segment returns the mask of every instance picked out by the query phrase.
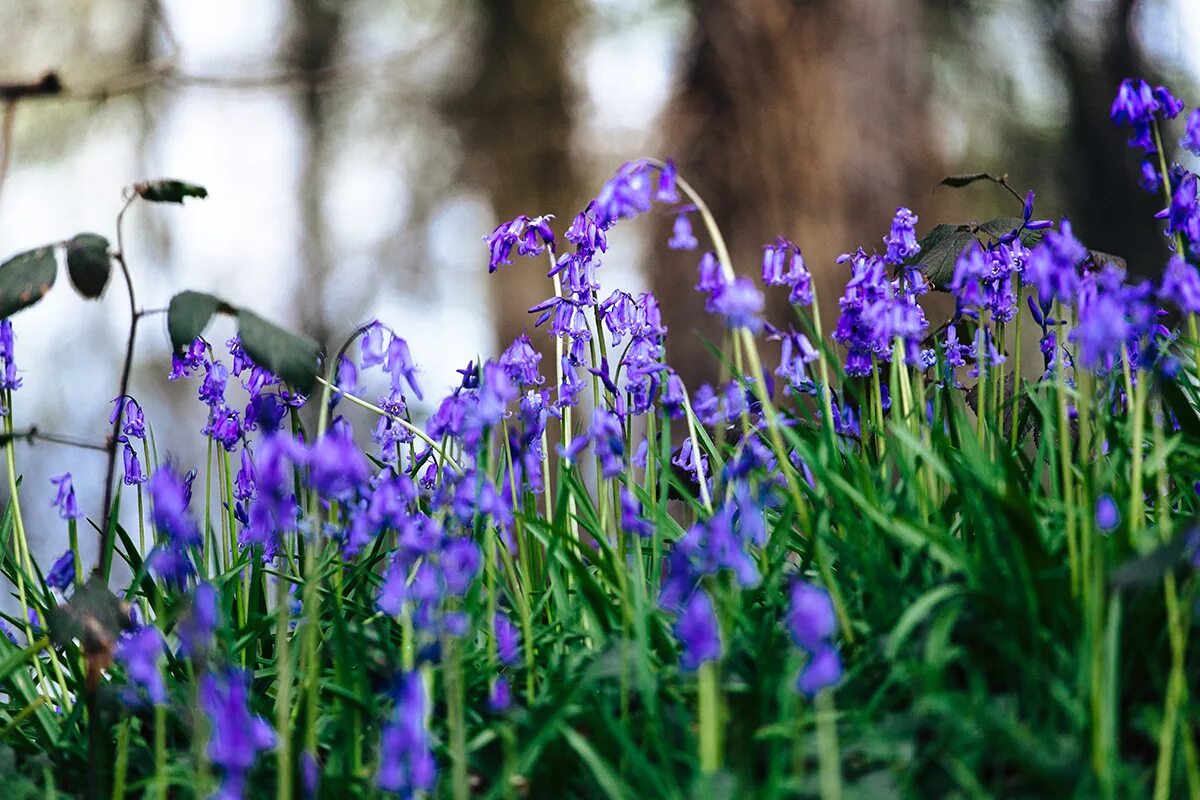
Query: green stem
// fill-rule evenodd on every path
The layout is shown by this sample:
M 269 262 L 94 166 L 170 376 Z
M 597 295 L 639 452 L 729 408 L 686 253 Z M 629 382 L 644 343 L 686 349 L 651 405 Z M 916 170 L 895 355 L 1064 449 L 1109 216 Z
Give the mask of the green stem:
M 701 774 L 712 775 L 721 769 L 721 717 L 718 672 L 718 664 L 714 661 L 706 661 L 700 665 L 698 673 L 699 735 L 699 753 Z

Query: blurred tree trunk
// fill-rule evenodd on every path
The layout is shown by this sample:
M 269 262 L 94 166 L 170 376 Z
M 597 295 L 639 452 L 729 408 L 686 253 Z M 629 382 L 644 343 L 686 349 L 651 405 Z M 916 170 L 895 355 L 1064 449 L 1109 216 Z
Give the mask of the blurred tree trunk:
M 329 348 L 331 332 L 324 308 L 325 293 L 331 268 L 331 256 L 328 249 L 323 203 L 327 187 L 330 102 L 321 85 L 322 73 L 334 64 L 344 20 L 342 3 L 325 0 L 292 0 L 294 24 L 285 58 L 289 64 L 299 69 L 304 76 L 297 89 L 297 103 L 303 126 L 302 151 L 298 189 L 301 234 L 300 251 L 300 273 L 294 285 L 300 289 L 296 301 L 300 324 L 305 332 Z
M 798 242 L 815 277 L 826 331 L 837 321 L 837 300 L 847 272 L 833 259 L 859 246 L 880 248 L 897 205 L 918 205 L 938 176 L 929 141 L 925 103 L 927 85 L 919 0 L 694 0 L 697 29 L 693 52 L 684 67 L 681 90 L 670 113 L 667 152 L 676 155 L 681 171 L 707 199 L 728 242 L 737 272 L 756 276 L 761 260 L 761 245 L 781 234 Z M 720 342 L 719 323 L 705 315 L 701 295 L 680 288 L 695 285 L 696 253 L 664 253 L 650 279 L 658 296 L 671 299 L 662 306 L 671 334 L 668 358 L 689 384 L 715 376 L 718 365 L 693 332 Z M 777 323 L 793 320 L 783 291 L 768 292 L 768 316 Z
M 571 156 L 571 101 L 566 68 L 568 38 L 580 13 L 575 0 L 479 0 L 477 7 L 482 23 L 477 50 L 479 60 L 474 78 L 462 93 L 444 101 L 447 114 L 463 135 L 465 181 L 484 187 L 491 202 L 497 224 L 521 214 L 556 214 L 556 229 L 560 235 L 585 202 L 578 173 Z M 547 276 L 548 262 L 519 259 L 489 280 L 499 348 L 503 348 L 533 323 L 526 310 L 552 293 Z M 531 337 L 535 345 L 546 353 L 546 337 Z M 480 242 L 480 265 L 486 264 L 486 252 Z M 553 367 L 543 360 L 543 369 L 553 372 Z
M 1126 258 L 1131 274 L 1148 277 L 1160 274 L 1169 253 L 1161 224 L 1152 217 L 1164 204 L 1161 193 L 1148 193 L 1138 185 L 1139 162 L 1126 143 L 1130 132 L 1109 122 L 1109 110 L 1119 84 L 1126 77 L 1140 76 L 1159 84 L 1137 50 L 1132 23 L 1138 0 L 1118 0 L 1097 11 L 1108 16 L 1100 39 L 1074 37 L 1064 19 L 1074 6 L 1064 0 L 1043 0 L 1048 16 L 1059 18 L 1050 45 L 1061 61 L 1070 103 L 1060 162 L 1067 206 L 1076 233 L 1088 247 Z

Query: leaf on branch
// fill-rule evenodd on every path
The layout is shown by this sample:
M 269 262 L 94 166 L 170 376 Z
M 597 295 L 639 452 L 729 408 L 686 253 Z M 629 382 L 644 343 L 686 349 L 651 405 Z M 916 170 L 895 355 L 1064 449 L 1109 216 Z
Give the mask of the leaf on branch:
M 100 672 L 111 664 L 116 642 L 122 632 L 133 628 L 130 603 L 120 599 L 110 591 L 102 578 L 93 576 L 85 585 L 77 590 L 67 602 L 50 610 L 48 614 L 48 627 L 51 639 L 56 646 L 63 647 L 76 640 L 80 641 L 88 666 L 89 681 L 98 680 Z
M 953 277 L 958 257 L 975 241 L 985 245 L 1013 235 L 1015 231 L 1020 231 L 1017 237 L 1025 247 L 1034 247 L 1043 237 L 1043 231 L 1023 228 L 1024 221 L 1019 217 L 1000 217 L 983 222 L 958 225 L 940 224 L 919 241 L 920 249 L 918 255 L 909 259 L 905 265 L 920 267 L 927 280 L 938 290 L 947 291 Z
M 182 204 L 185 198 L 206 198 L 208 194 L 207 190 L 202 186 L 172 179 L 159 179 L 135 183 L 133 188 L 137 195 L 143 199 L 152 202 L 166 202 Z
M 982 180 L 1000 183 L 1001 179 L 984 172 L 948 176 L 942 179 L 941 184 L 953 188 L 962 188 Z
M 174 295 L 169 303 L 167 317 L 167 326 L 173 352 L 179 354 L 186 350 L 196 338 L 202 334 L 214 314 L 218 312 L 232 315 L 238 313 L 235 308 L 223 300 L 207 293 L 188 290 Z
M 54 285 L 57 275 L 57 264 L 53 246 L 43 246 L 17 255 L 0 265 L 0 318 L 6 318 L 19 311 L 36 303 L 46 295 Z
M 237 313 L 239 321 L 239 337 L 246 352 L 255 363 L 269 370 L 304 393 L 311 391 L 320 367 L 321 346 L 313 340 L 287 331 L 248 310 L 240 309 Z
M 66 243 L 66 259 L 70 280 L 78 292 L 87 299 L 98 299 L 102 294 L 110 278 L 111 272 L 111 262 L 109 254 L 109 242 L 105 237 L 92 233 L 83 233 L 77 235 Z

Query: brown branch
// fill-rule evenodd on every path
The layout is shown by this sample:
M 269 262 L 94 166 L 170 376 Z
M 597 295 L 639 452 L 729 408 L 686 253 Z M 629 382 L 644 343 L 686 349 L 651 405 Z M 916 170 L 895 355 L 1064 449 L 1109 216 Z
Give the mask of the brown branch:
M 11 102 L 26 98 L 43 97 L 59 95 L 63 92 L 63 87 L 56 73 L 52 71 L 46 73 L 43 77 L 33 82 L 7 83 L 0 83 L 0 100 Z

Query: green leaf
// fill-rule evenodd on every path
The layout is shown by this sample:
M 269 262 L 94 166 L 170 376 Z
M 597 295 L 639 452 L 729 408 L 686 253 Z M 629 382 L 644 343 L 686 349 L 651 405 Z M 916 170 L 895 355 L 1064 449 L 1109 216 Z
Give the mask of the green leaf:
M 177 294 L 171 299 L 168 307 L 167 322 L 168 331 L 173 351 L 177 354 L 181 353 L 189 347 L 193 341 L 203 333 L 213 315 L 218 312 L 232 315 L 238 313 L 235 308 L 221 299 L 206 293 L 188 290 Z
M 80 294 L 87 299 L 96 299 L 101 296 L 110 278 L 111 272 L 111 261 L 109 255 L 109 241 L 102 236 L 92 233 L 83 233 L 77 235 L 66 243 L 66 259 L 70 280 Z
M 1016 230 L 1021 229 L 1019 236 L 1020 241 L 1027 247 L 1031 247 L 1040 242 L 1045 233 L 1041 230 L 1023 229 L 1024 221 L 1021 217 L 998 217 L 979 224 L 976 228 L 978 232 L 984 233 L 996 240 L 1009 236 Z
M 208 192 L 204 187 L 182 181 L 171 179 L 158 179 L 134 184 L 134 190 L 142 199 L 152 202 L 168 202 L 182 204 L 185 198 L 207 198 Z
M 0 265 L 0 318 L 6 318 L 17 312 L 36 303 L 50 291 L 54 284 L 57 274 L 57 266 L 53 246 L 43 246 L 17 255 Z
M 1200 528 L 1194 523 L 1178 533 L 1169 541 L 1146 554 L 1125 563 L 1113 572 L 1110 583 L 1113 588 L 1120 589 L 1153 585 L 1160 583 L 1162 579 L 1195 550 L 1195 538 Z
M 920 253 L 910 260 L 910 265 L 921 265 L 923 273 L 934 287 L 943 290 L 950 284 L 958 256 L 975 238 L 969 226 L 959 225 L 939 224 L 925 237 L 919 241 Z
M 953 188 L 962 188 L 978 181 L 983 180 L 999 183 L 1000 179 L 984 172 L 979 173 L 965 174 L 948 176 L 942 179 L 941 184 Z
M 239 321 L 239 335 L 245 351 L 255 363 L 269 370 L 302 392 L 310 392 L 320 367 L 321 346 L 313 340 L 287 331 L 248 310 L 240 309 L 237 313 Z

